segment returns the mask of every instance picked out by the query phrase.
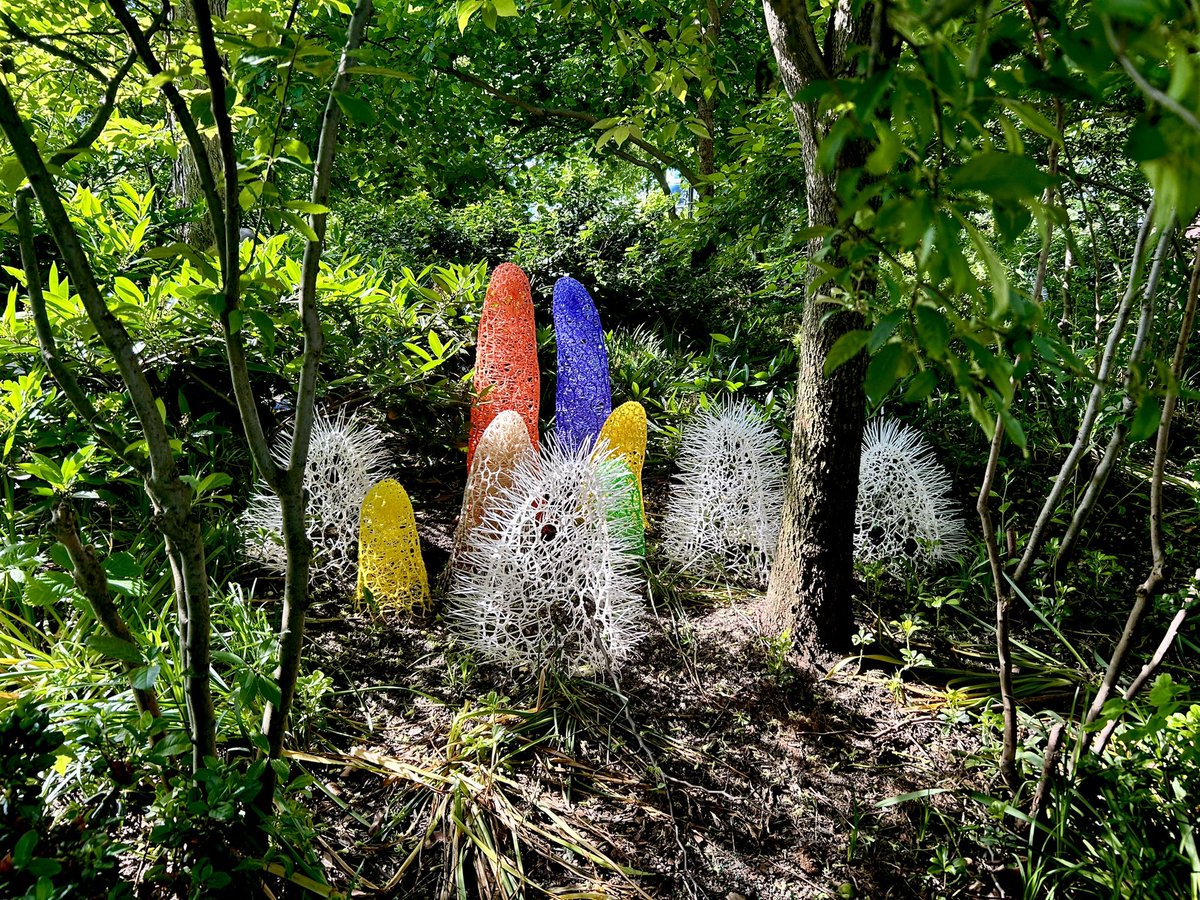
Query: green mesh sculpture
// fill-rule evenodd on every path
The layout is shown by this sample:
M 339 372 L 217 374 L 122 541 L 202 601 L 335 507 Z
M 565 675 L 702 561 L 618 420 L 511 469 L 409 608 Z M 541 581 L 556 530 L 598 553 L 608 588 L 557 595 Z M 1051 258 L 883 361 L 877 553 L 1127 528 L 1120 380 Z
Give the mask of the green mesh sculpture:
M 620 471 L 614 478 L 614 495 L 610 502 L 608 514 L 610 525 L 627 541 L 632 553 L 644 559 L 646 551 L 645 533 L 641 492 L 637 477 L 630 469 L 626 462 L 618 457 L 610 457 Z
M 600 433 L 599 443 L 606 446 L 612 455 L 622 460 L 636 479 L 642 520 L 645 526 L 645 512 L 642 482 L 642 473 L 647 449 L 647 418 L 643 405 L 635 401 L 628 401 L 613 411 L 605 421 Z

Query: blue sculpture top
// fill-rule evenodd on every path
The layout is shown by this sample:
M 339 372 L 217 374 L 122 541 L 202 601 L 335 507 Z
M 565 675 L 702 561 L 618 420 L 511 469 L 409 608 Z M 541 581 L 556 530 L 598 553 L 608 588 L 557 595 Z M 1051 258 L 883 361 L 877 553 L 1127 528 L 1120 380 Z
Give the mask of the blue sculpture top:
M 607 352 L 600 318 L 592 298 L 581 283 L 565 276 L 557 281 L 553 294 L 553 315 L 557 348 L 557 378 L 555 420 L 555 431 L 558 440 L 568 446 L 577 447 L 594 443 L 611 411 L 611 393 Z

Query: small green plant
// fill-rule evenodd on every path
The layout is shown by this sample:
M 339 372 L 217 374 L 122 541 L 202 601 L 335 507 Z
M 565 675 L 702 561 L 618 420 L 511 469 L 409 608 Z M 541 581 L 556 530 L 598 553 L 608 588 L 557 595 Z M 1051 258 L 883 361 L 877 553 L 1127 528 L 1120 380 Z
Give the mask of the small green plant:
M 794 671 L 788 662 L 788 658 L 794 648 L 794 639 L 791 631 L 786 629 L 778 635 L 764 638 L 766 665 L 768 674 L 779 686 L 786 686 L 794 679 Z

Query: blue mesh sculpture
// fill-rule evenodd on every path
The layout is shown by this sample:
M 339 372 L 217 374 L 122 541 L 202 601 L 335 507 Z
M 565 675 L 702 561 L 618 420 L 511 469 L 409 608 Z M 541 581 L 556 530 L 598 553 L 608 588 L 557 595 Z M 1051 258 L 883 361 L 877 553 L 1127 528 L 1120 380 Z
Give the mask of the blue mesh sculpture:
M 607 351 L 600 319 L 593 300 L 581 283 L 565 276 L 557 281 L 553 295 L 553 315 L 557 348 L 557 378 L 555 420 L 555 430 L 558 441 L 566 447 L 579 447 L 594 443 L 611 411 L 611 394 Z

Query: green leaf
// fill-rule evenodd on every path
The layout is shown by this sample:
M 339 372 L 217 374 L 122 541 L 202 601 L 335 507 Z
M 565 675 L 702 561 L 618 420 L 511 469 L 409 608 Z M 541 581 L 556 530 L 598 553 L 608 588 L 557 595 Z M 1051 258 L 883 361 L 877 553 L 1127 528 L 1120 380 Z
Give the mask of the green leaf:
M 867 343 L 868 352 L 875 352 L 887 341 L 901 320 L 905 317 L 905 312 L 902 308 L 886 314 L 875 326 L 871 333 Z
M 900 155 L 901 145 L 899 140 L 893 131 L 886 125 L 882 123 L 875 123 L 879 142 L 875 149 L 867 156 L 866 165 L 867 171 L 873 175 L 883 175 L 892 171 Z
M 1033 106 L 1021 100 L 1006 98 L 1002 102 L 1009 109 L 1031 130 L 1060 145 L 1063 143 L 1062 137 L 1053 123 Z
M 343 92 L 334 94 L 338 105 L 351 120 L 360 125 L 370 125 L 376 121 L 376 115 L 373 106 L 364 99 Z
M 392 68 L 377 66 L 355 66 L 352 73 L 356 76 L 363 75 L 374 75 L 382 77 L 392 78 L 404 81 L 413 81 L 417 80 L 414 75 Z
M 1032 214 L 1021 202 L 1005 202 L 997 200 L 993 205 L 993 215 L 997 234 L 1003 243 L 1011 243 L 1023 234 L 1028 227 L 1032 220 Z
M 493 0 L 493 6 L 497 15 L 501 17 L 514 17 L 518 15 L 518 11 L 515 0 Z
M 193 248 L 182 243 L 177 242 L 165 246 L 152 248 L 145 251 L 144 256 L 153 259 L 165 259 L 178 256 L 185 258 L 210 281 L 217 282 L 218 274 L 216 270 L 205 258 Z
M 483 5 L 482 0 L 459 0 L 457 12 L 457 22 L 460 33 L 464 33 L 472 15 L 480 9 Z
M 1129 440 L 1134 441 L 1142 441 L 1156 433 L 1161 417 L 1161 405 L 1155 396 L 1149 394 L 1142 397 L 1129 428 Z
M 298 200 L 286 202 L 286 208 L 301 213 L 315 215 L 319 215 L 328 214 L 330 211 L 329 207 L 308 201 Z
M 280 210 L 280 217 L 289 224 L 307 240 L 314 243 L 318 241 L 318 237 L 316 233 L 308 222 L 300 216 L 288 210 Z
M 158 759 L 164 759 L 182 754 L 191 749 L 191 743 L 187 733 L 180 731 L 170 731 L 161 738 L 151 749 L 151 756 Z
M 145 664 L 139 647 L 129 642 L 105 633 L 94 633 L 89 637 L 87 642 L 88 646 L 105 656 L 136 665 Z
M 1027 446 L 1026 436 L 1022 426 L 1007 407 L 1002 404 L 998 408 L 998 414 L 1004 426 L 1005 431 L 1008 436 L 1019 449 L 1025 450 Z
M 853 330 L 841 336 L 831 347 L 824 364 L 823 370 L 825 375 L 829 375 L 840 366 L 854 357 L 865 347 L 870 337 L 869 333 L 864 330 Z
M 1004 152 L 988 151 L 976 155 L 951 173 L 950 180 L 955 187 L 964 191 L 979 191 L 997 198 L 1012 199 L 1039 195 L 1050 182 L 1050 178 L 1027 156 Z
M 255 680 L 257 691 L 267 702 L 277 706 L 282 702 L 282 697 L 280 689 L 274 680 L 260 675 L 255 675 Z
M 247 315 L 256 328 L 269 354 L 274 353 L 276 338 L 275 323 L 268 314 L 260 310 L 249 310 Z
M 0 182 L 8 191 L 13 192 L 19 188 L 25 177 L 23 168 L 15 157 L 5 157 L 0 163 Z
M 1125 147 L 1125 153 L 1134 161 L 1140 163 L 1164 157 L 1170 152 L 1166 139 L 1160 129 L 1150 124 L 1144 119 L 1140 119 L 1129 132 Z
M 30 830 L 25 832 L 17 842 L 13 850 L 12 862 L 18 869 L 25 868 L 33 858 L 33 852 L 39 840 L 39 833 L 35 830 Z
M 903 344 L 896 342 L 887 344 L 871 359 L 864 384 L 864 390 L 872 405 L 877 406 L 881 403 L 898 378 L 905 374 L 911 366 L 911 356 Z
M 161 666 L 157 664 L 153 664 L 136 669 L 131 674 L 131 684 L 134 689 L 144 691 L 153 689 L 161 670 Z
M 945 354 L 950 338 L 950 330 L 945 315 L 939 310 L 924 304 L 918 304 L 915 310 L 916 328 L 917 336 L 925 352 L 933 359 L 939 359 Z
M 931 395 L 937 384 L 937 375 L 932 369 L 927 369 L 918 373 L 911 379 L 903 397 L 905 402 L 917 402 L 925 400 Z
M 1158 0 L 1095 0 L 1096 11 L 1103 15 L 1107 15 L 1114 19 L 1142 27 L 1147 26 L 1161 13 L 1165 11 L 1165 4 Z

